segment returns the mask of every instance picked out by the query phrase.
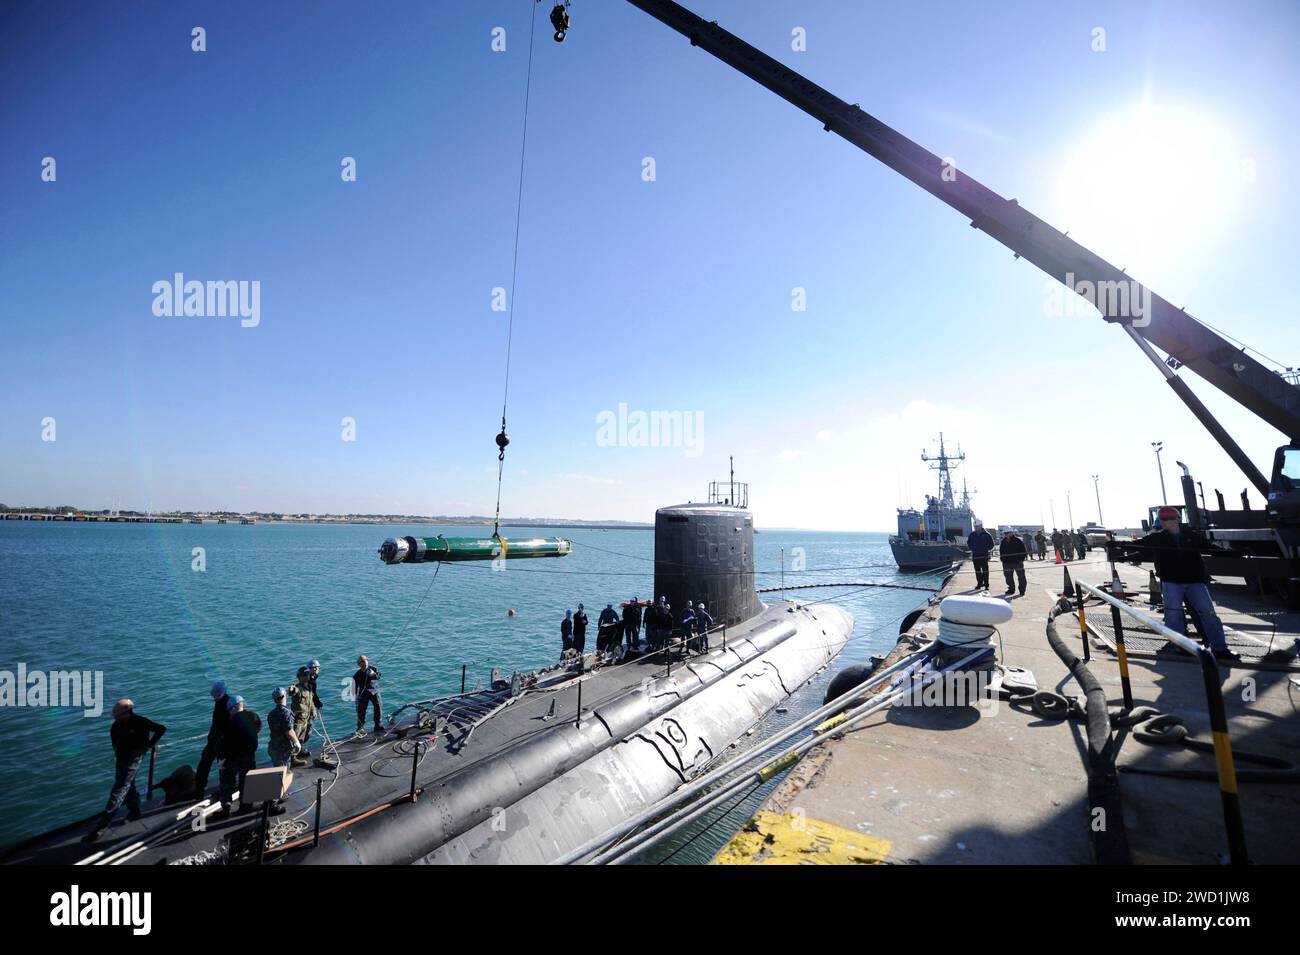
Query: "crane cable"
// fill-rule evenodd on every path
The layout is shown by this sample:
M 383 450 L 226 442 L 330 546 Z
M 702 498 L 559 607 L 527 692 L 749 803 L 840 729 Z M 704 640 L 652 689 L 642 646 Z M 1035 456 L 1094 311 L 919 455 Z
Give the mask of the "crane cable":
M 498 483 L 493 538 L 499 538 L 500 508 L 505 452 L 509 442 L 506 427 L 506 413 L 508 402 L 509 382 L 517 274 L 527 134 L 530 97 L 536 9 L 540 0 L 534 0 L 530 22 L 529 52 L 527 66 L 519 174 L 510 293 L 508 304 L 508 327 L 505 363 L 501 428 L 495 439 L 498 450 Z

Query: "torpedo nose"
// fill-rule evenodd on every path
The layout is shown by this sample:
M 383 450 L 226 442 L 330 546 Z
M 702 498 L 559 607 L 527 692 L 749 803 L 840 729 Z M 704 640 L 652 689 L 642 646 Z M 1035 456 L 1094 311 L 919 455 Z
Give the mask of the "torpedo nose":
M 409 551 L 409 544 L 405 539 L 389 538 L 379 548 L 378 553 L 382 561 L 389 564 L 394 564 L 402 562 Z

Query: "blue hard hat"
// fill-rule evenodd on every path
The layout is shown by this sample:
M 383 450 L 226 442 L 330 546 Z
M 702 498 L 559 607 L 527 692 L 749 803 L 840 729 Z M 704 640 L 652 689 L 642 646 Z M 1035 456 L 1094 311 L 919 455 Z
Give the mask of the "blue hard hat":
M 213 683 L 210 691 L 214 700 L 218 700 L 227 693 L 227 687 L 225 682 L 218 680 Z
M 227 706 L 228 710 L 233 710 L 245 702 L 243 697 L 237 695 L 230 698 Z
M 273 701 L 279 701 L 285 699 L 287 695 L 285 688 L 277 686 L 272 693 L 272 697 Z
M 320 661 L 318 659 L 314 658 L 308 662 L 307 667 L 313 669 L 317 669 L 321 667 Z

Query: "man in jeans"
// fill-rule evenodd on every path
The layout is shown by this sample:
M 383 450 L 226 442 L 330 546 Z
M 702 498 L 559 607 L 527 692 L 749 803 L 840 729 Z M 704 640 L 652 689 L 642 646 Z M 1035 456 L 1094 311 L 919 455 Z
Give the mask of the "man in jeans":
M 1198 616 L 1216 658 L 1226 661 L 1240 660 L 1240 656 L 1228 649 L 1221 620 L 1217 616 L 1208 588 L 1209 577 L 1202 554 L 1209 546 L 1200 535 L 1181 525 L 1179 511 L 1167 505 L 1157 512 L 1161 528 L 1136 542 L 1148 549 L 1155 564 L 1157 575 L 1161 581 L 1165 627 L 1186 635 L 1184 600 L 1189 603 Z
M 970 550 L 976 578 L 976 588 L 982 590 L 989 588 L 989 558 L 995 543 L 993 538 L 985 529 L 982 521 L 976 521 L 973 532 L 968 536 L 967 545 Z
M 1014 528 L 1005 528 L 1000 545 L 1000 557 L 1007 586 L 1004 596 L 1009 596 L 1015 593 L 1018 580 L 1019 596 L 1024 596 L 1026 591 L 1026 577 L 1024 566 L 1027 550 L 1023 541 L 1015 535 Z
M 128 810 L 128 820 L 138 820 L 141 816 L 140 801 L 135 779 L 145 754 L 151 750 L 166 731 L 166 727 L 134 713 L 134 703 L 129 699 L 121 699 L 112 708 L 113 724 L 110 731 L 111 742 L 116 756 L 115 781 L 105 808 L 98 818 L 92 831 L 82 838 L 86 842 L 94 842 L 101 838 L 124 801 Z

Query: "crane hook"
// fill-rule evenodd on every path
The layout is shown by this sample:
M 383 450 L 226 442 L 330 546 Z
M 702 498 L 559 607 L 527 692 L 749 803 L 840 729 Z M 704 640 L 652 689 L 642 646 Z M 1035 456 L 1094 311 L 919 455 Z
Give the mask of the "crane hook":
M 504 460 L 505 450 L 509 443 L 509 439 L 506 433 L 503 420 L 502 430 L 495 438 L 496 445 L 499 449 L 499 462 Z
M 553 39 L 557 42 L 563 42 L 570 25 L 570 18 L 567 8 L 568 2 L 557 2 L 550 13 L 550 21 L 555 31 Z

